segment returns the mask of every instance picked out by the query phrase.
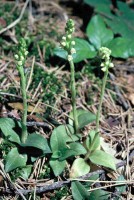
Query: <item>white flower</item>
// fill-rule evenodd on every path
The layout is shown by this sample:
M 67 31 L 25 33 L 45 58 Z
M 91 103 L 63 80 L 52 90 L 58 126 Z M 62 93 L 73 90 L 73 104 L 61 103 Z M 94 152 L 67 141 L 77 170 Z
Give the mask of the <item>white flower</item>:
M 67 39 L 71 39 L 72 35 L 70 34 L 66 36 L 69 38 Z
M 104 67 L 105 66 L 104 63 L 100 63 L 102 64 L 99 66 Z
M 62 40 L 66 41 L 66 37 L 64 36 L 63 35 Z
M 109 67 L 110 62 L 109 61 L 108 59 L 105 63 L 105 65 Z
M 104 72 L 106 72 L 107 68 L 108 67 L 104 67 L 100 69 Z
M 68 61 L 74 60 L 73 59 L 72 55 L 68 55 Z
M 66 42 L 62 42 L 61 44 L 64 48 L 66 46 Z
M 18 65 L 23 65 L 23 62 L 22 61 L 18 61 Z
M 113 62 L 112 64 L 111 62 L 109 65 L 110 68 L 113 68 L 114 66 Z
M 101 47 L 99 50 L 99 54 L 101 58 L 102 56 L 102 59 L 109 59 L 111 52 L 111 50 L 106 47 Z
M 20 61 L 23 61 L 25 58 L 22 56 L 20 56 Z
M 74 46 L 75 45 L 75 41 L 72 41 L 71 44 L 72 45 Z
M 20 57 L 16 54 L 15 56 L 14 54 L 15 59 L 18 60 L 19 58 Z
M 70 49 L 71 54 L 77 53 L 76 52 L 75 48 L 71 48 L 71 51 Z
M 27 51 L 25 51 L 24 55 L 25 53 L 25 56 L 27 56 L 29 52 Z

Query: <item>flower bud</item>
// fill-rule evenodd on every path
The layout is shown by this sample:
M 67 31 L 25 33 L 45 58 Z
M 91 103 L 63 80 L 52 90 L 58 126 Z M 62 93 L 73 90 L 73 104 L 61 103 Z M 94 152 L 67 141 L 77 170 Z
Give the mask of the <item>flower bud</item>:
M 18 65 L 20 66 L 24 64 L 23 63 L 22 61 L 18 61 Z
M 70 33 L 68 36 L 67 34 L 68 39 L 72 39 L 70 38 L 72 37 Z
M 103 67 L 101 70 L 104 72 L 106 72 L 107 68 L 108 67 Z
M 68 55 L 68 61 L 74 60 L 73 59 L 72 55 Z
M 112 64 L 111 62 L 109 65 L 110 68 L 113 68 L 114 66 L 113 62 Z
M 72 45 L 74 46 L 75 45 L 75 41 L 72 41 L 71 44 Z
M 64 48 L 66 46 L 66 42 L 62 42 L 61 44 Z
M 62 40 L 66 41 L 66 37 L 64 36 L 63 35 Z
M 108 59 L 105 63 L 105 64 L 108 68 L 110 63 Z
M 24 61 L 25 58 L 22 56 L 20 57 L 20 61 Z
M 76 52 L 75 48 L 71 48 L 71 51 L 70 49 L 71 54 L 77 53 Z
M 16 53 L 14 56 L 17 61 L 19 58 L 19 57 Z
M 29 52 L 27 51 L 25 51 L 24 55 L 25 53 L 25 56 L 27 56 Z

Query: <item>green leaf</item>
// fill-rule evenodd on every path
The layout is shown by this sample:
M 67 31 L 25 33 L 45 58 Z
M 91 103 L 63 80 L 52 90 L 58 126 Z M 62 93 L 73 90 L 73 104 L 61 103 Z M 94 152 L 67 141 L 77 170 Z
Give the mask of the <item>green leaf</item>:
M 123 37 L 127 39 L 128 39 L 128 38 L 133 40 L 134 38 L 134 24 L 133 20 L 134 16 L 134 10 L 130 8 L 127 4 L 122 2 L 118 2 L 119 13 L 120 11 L 121 13 L 122 14 L 117 16 L 113 14 L 111 19 L 106 18 L 105 20 L 108 25 L 113 31 L 115 34 L 119 34 Z
M 73 163 L 72 167 L 71 168 L 70 176 L 71 178 L 75 178 L 86 174 L 90 171 L 90 167 L 87 163 L 83 158 L 77 158 Z
M 100 145 L 100 137 L 98 132 L 97 134 L 95 130 L 91 130 L 86 140 L 86 145 L 87 149 L 90 149 L 90 151 L 93 151 L 97 149 Z
M 23 177 L 23 179 L 27 180 L 29 177 L 32 171 L 32 165 L 27 165 L 26 167 L 22 168 L 19 172 L 21 177 Z
M 62 153 L 66 148 L 67 150 L 67 146 L 66 143 L 69 142 L 73 142 L 79 139 L 74 133 L 74 131 L 73 127 L 69 125 L 65 126 L 63 125 L 61 125 L 59 126 L 53 130 L 50 140 L 50 143 L 53 154 L 53 159 L 54 157 L 56 158 L 61 157 Z
M 77 181 L 73 181 L 71 184 L 71 188 L 73 197 L 74 200 L 89 200 L 89 197 L 90 195 L 86 189 L 81 183 Z
M 73 54 L 74 62 L 75 63 L 77 63 L 85 59 L 92 58 L 94 58 L 96 54 L 96 52 L 93 46 L 89 44 L 86 40 L 78 38 L 74 38 L 75 44 L 76 54 Z M 66 51 L 59 47 L 58 47 L 54 49 L 54 54 L 64 59 L 67 59 L 67 55 L 68 55 Z
M 102 46 L 104 46 L 113 39 L 113 32 L 107 28 L 106 27 L 106 26 L 102 18 L 98 15 L 97 15 L 93 17 L 92 18 L 87 27 L 86 32 L 90 42 L 94 45 L 96 49 L 98 49 Z
M 20 143 L 20 138 L 19 137 L 13 129 L 15 126 L 15 122 L 10 118 L 0 118 L 0 129 L 1 129 L 3 134 L 4 134 L 5 137 L 9 137 L 7 138 L 12 142 Z
M 96 190 L 92 192 L 91 193 L 89 199 L 90 200 L 108 200 L 110 195 L 109 192 L 102 190 Z
M 87 151 L 86 150 L 83 146 L 82 144 L 75 142 L 73 143 L 72 143 L 66 146 L 68 147 L 68 148 L 61 150 L 61 154 L 59 158 L 59 160 L 64 160 L 69 157 L 73 156 L 82 155 L 86 154 Z
M 73 54 L 74 62 L 77 63 L 85 59 L 89 59 L 90 57 L 90 59 L 95 57 L 96 56 L 96 52 L 93 46 L 86 41 L 86 40 L 78 38 L 74 38 L 75 44 L 76 54 Z
M 22 143 L 21 146 L 26 147 L 32 147 L 37 148 L 41 150 L 45 153 L 51 153 L 51 151 L 48 145 L 47 140 L 46 138 L 45 138 L 41 135 L 34 133 L 33 133 L 29 135 L 25 143 Z
M 27 157 L 27 155 L 25 154 L 19 154 L 18 150 L 16 149 L 18 148 L 12 148 L 14 149 L 10 149 L 12 150 L 7 154 L 5 166 L 5 171 L 8 172 L 9 172 L 19 167 L 22 167 L 26 165 Z
M 82 128 L 86 125 L 96 120 L 96 116 L 92 113 L 86 110 L 79 109 L 78 111 L 77 109 L 78 122 L 79 128 Z M 73 120 L 69 118 L 69 124 L 73 126 Z M 70 116 L 72 118 L 73 118 L 73 114 L 71 111 Z
M 65 161 L 60 161 L 56 159 L 51 158 L 49 163 L 53 171 L 55 176 L 59 176 L 63 171 L 66 165 L 66 161 L 64 160 Z
M 114 39 L 106 46 L 110 49 L 111 49 L 112 53 L 112 56 L 115 57 L 123 58 L 127 58 L 131 56 L 134 56 L 134 41 L 124 38 L 119 37 Z
M 93 0 L 84 0 L 85 2 L 86 3 L 94 7 L 95 9 L 95 13 L 97 13 L 101 14 L 104 20 L 107 24 L 113 31 L 115 34 L 119 34 L 123 37 L 128 39 L 128 38 L 133 40 L 134 38 L 134 20 L 133 22 L 134 14 L 134 10 L 127 4 L 125 2 L 117 1 L 118 11 L 116 14 L 116 15 L 111 12 L 110 5 L 110 1 L 108 0 L 99 1 L 97 0 L 91 1 Z
M 113 16 L 112 12 L 111 14 L 111 8 L 110 10 L 111 6 L 110 8 L 111 2 L 108 0 L 99 1 L 97 0 L 84 0 L 84 2 L 93 7 L 94 7 L 95 14 L 96 13 L 104 14 L 105 17 L 106 15 L 106 17 L 111 19 Z
M 89 159 L 90 159 L 92 163 L 106 167 L 110 168 L 114 170 L 116 170 L 115 161 L 114 157 L 109 154 L 108 154 L 101 150 L 97 150 L 93 151 L 90 155 Z
M 120 186 L 116 186 L 115 188 L 117 196 L 116 198 L 115 196 L 115 200 L 120 200 L 120 195 L 125 192 L 126 192 L 127 186 L 128 185 L 118 185 Z M 120 182 L 121 180 L 121 184 L 123 180 L 124 182 L 125 180 L 123 175 L 120 175 L 117 180 L 118 181 L 117 184 L 120 184 L 119 180 Z
M 63 48 L 59 47 L 56 47 L 53 52 L 54 54 L 55 55 L 66 60 L 67 58 L 67 54 L 68 56 L 67 50 L 66 52 Z
M 83 109 L 83 113 L 78 116 L 78 120 L 79 128 L 83 128 L 86 124 L 87 125 L 92 122 L 96 120 L 96 116 L 92 113 L 88 111 L 84 111 Z

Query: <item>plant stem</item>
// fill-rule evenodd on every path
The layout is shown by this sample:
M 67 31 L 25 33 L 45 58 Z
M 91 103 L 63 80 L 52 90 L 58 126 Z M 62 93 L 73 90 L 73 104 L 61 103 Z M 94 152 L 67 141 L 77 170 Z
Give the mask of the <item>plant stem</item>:
M 27 101 L 26 86 L 26 78 L 25 76 L 23 67 L 20 69 L 19 70 L 21 78 L 21 89 L 23 101 L 23 109 L 22 124 L 22 129 L 21 140 L 24 144 L 26 140 L 28 135 L 27 132 L 27 125 L 26 127 L 27 119 Z
M 71 88 L 72 102 L 73 111 L 74 125 L 75 133 L 77 133 L 78 129 L 78 120 L 76 106 L 76 95 L 75 80 L 75 72 L 73 60 L 69 61 L 69 62 L 71 70 Z
M 101 90 L 101 94 L 100 99 L 99 106 L 96 118 L 96 133 L 99 132 L 99 124 L 101 112 L 103 99 L 104 97 L 105 88 L 108 74 L 108 69 L 107 69 L 104 74 L 103 82 Z

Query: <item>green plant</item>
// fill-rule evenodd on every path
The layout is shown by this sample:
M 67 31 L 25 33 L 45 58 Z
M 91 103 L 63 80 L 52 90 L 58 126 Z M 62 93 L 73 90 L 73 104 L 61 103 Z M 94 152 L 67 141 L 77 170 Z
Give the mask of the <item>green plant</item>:
M 53 129 L 50 139 L 50 148 L 48 144 L 48 140 L 41 135 L 37 132 L 29 134 L 27 130 L 27 108 L 26 85 L 26 78 L 24 72 L 24 65 L 26 58 L 27 53 L 26 47 L 26 43 L 24 39 L 20 40 L 17 54 L 15 56 L 17 63 L 17 68 L 19 72 L 21 79 L 21 89 L 23 100 L 24 109 L 23 113 L 22 122 L 16 122 L 10 118 L 0 118 L 0 128 L 2 133 L 3 141 L 9 140 L 10 144 L 9 146 L 4 148 L 4 141 L 2 149 L 5 155 L 4 159 L 5 165 L 5 171 L 17 176 L 21 176 L 25 179 L 28 179 L 32 169 L 32 165 L 35 160 L 39 157 L 43 157 L 47 156 L 47 166 L 50 166 L 55 176 L 59 176 L 64 171 L 66 172 L 67 163 L 71 163 L 70 178 L 75 178 L 84 175 L 89 172 L 93 164 L 101 166 L 107 167 L 113 170 L 117 170 L 114 161 L 114 157 L 105 152 L 101 148 L 101 143 L 99 131 L 99 122 L 102 104 L 108 71 L 110 67 L 114 67 L 110 60 L 111 51 L 105 47 L 101 47 L 99 51 L 99 55 L 102 60 L 101 66 L 104 73 L 104 77 L 103 82 L 101 93 L 101 98 L 97 116 L 90 112 L 86 110 L 76 109 L 76 97 L 75 78 L 74 54 L 78 57 L 75 47 L 76 43 L 72 38 L 72 34 L 74 30 L 74 23 L 71 19 L 67 23 L 65 30 L 67 35 L 62 37 L 61 44 L 66 53 L 66 55 L 70 65 L 71 89 L 72 107 L 72 111 L 70 114 L 68 122 L 70 124 L 61 125 Z M 96 120 L 96 130 L 92 130 L 84 141 L 82 136 L 81 131 L 84 127 L 95 120 Z M 86 192 L 84 195 L 85 189 L 78 183 L 72 183 L 72 191 L 78 190 L 79 187 L 84 196 L 81 198 L 88 198 L 89 194 Z M 20 135 L 15 130 L 16 126 L 22 129 L 22 134 Z M 49 169 L 46 175 L 48 177 Z M 48 155 L 51 153 L 51 156 Z M 42 174 L 39 175 L 43 176 Z
M 99 132 L 99 123 L 101 111 L 102 104 L 104 96 L 105 89 L 107 77 L 108 76 L 109 68 L 113 68 L 114 66 L 112 62 L 110 60 L 111 49 L 110 51 L 109 49 L 105 47 L 101 47 L 99 50 L 99 55 L 102 60 L 103 60 L 101 64 L 102 70 L 103 71 L 104 71 L 103 85 L 102 86 L 101 92 L 101 96 L 99 104 L 99 106 L 96 119 L 96 133 Z
M 95 164 L 100 165 L 111 168 L 111 169 L 116 170 L 114 161 L 114 157 L 105 152 L 99 149 L 101 145 L 100 141 L 99 128 L 99 123 L 102 104 L 108 72 L 109 68 L 113 67 L 113 63 L 111 63 L 110 58 L 111 51 L 105 47 L 101 47 L 99 51 L 99 55 L 102 60 L 101 68 L 104 72 L 104 76 L 102 88 L 101 93 L 101 97 L 97 114 L 97 118 L 91 113 L 87 111 L 81 110 L 76 110 L 76 102 L 73 102 L 75 100 L 73 95 L 76 94 L 76 90 L 74 82 L 74 70 L 73 57 L 71 53 L 71 45 L 76 43 L 72 39 L 72 37 L 69 33 L 69 39 L 67 34 L 66 38 L 63 35 L 61 44 L 63 48 L 67 53 L 66 55 L 70 63 L 71 69 L 71 81 L 72 87 L 71 85 L 72 94 L 72 103 L 73 111 L 70 115 L 71 118 L 73 118 L 75 123 L 73 123 L 72 119 L 69 119 L 69 124 L 72 126 L 65 126 L 63 125 L 56 128 L 52 133 L 50 141 L 51 148 L 53 153 L 51 159 L 50 164 L 56 176 L 60 174 L 65 168 L 66 164 L 66 159 L 73 156 L 84 155 L 84 158 L 80 157 L 76 158 L 73 163 L 71 168 L 70 177 L 74 178 L 80 176 L 89 172 L 90 170 L 90 162 Z M 80 136 L 76 130 L 80 130 L 82 128 L 86 125 L 95 120 L 96 118 L 96 130 L 91 131 L 85 142 L 83 145 L 78 142 Z M 76 50 L 74 45 L 72 52 L 77 54 Z M 66 32 L 68 29 L 68 24 L 71 21 L 69 20 L 66 27 Z M 77 127 L 75 121 L 77 118 Z M 61 137 L 63 139 L 61 142 Z M 72 80 L 73 75 L 73 82 Z M 71 22 L 72 25 L 72 19 Z
M 26 84 L 26 77 L 24 71 L 24 66 L 28 52 L 26 49 L 26 43 L 24 39 L 22 37 L 19 42 L 17 55 L 15 53 L 15 58 L 17 62 L 17 68 L 20 76 L 21 82 L 20 87 L 22 95 L 23 103 L 23 107 L 22 122 L 17 122 L 17 126 L 22 129 L 22 134 L 19 135 L 19 132 L 15 133 L 14 129 L 16 125 L 13 119 L 9 118 L 0 118 L 0 128 L 2 132 L 3 139 L 5 140 L 9 140 L 10 144 L 7 154 L 7 149 L 4 149 L 4 141 L 3 144 L 3 153 L 6 153 L 5 158 L 5 168 L 6 172 L 9 172 L 15 170 L 16 168 L 20 168 L 20 169 L 24 168 L 23 171 L 25 171 L 29 170 L 27 165 L 27 161 L 31 158 L 31 162 L 36 160 L 39 156 L 43 156 L 47 153 L 51 153 L 51 151 L 45 138 L 36 132 L 31 134 L 28 134 L 27 129 L 27 105 Z
M 78 121 L 77 117 L 76 102 L 76 96 L 75 79 L 75 71 L 73 59 L 72 54 L 76 53 L 76 51 L 74 47 L 75 43 L 74 39 L 73 41 L 72 38 L 72 34 L 74 31 L 74 24 L 73 19 L 72 21 L 71 19 L 67 21 L 65 29 L 66 34 L 67 35 L 62 37 L 62 41 L 61 43 L 62 47 L 66 52 L 67 50 L 68 55 L 67 56 L 70 66 L 71 72 L 71 87 L 72 103 L 73 110 L 74 126 L 75 131 L 77 134 L 78 128 Z
M 19 42 L 18 48 L 18 52 L 19 53 L 15 54 L 15 58 L 17 62 L 17 65 L 16 66 L 18 71 L 20 75 L 20 81 L 21 79 L 20 85 L 23 101 L 23 108 L 22 125 L 22 130 L 21 141 L 25 143 L 25 142 L 27 138 L 27 128 L 26 124 L 27 120 L 27 101 L 26 84 L 26 79 L 25 75 L 24 68 L 25 63 L 27 54 L 28 54 L 27 47 L 25 40 L 22 37 Z

